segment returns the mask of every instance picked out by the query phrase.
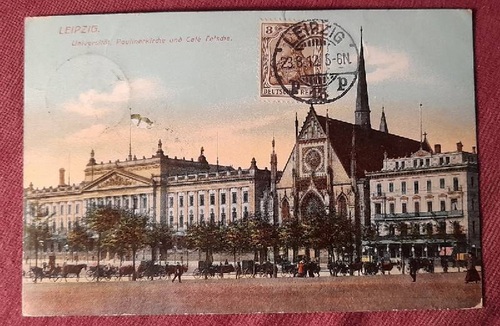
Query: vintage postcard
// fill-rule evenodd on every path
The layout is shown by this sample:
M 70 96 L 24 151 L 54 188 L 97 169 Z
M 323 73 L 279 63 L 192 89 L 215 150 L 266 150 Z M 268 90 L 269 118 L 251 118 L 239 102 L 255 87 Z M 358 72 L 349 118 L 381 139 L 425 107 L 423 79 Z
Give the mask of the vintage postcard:
M 39 17 L 25 19 L 25 60 L 23 310 L 25 316 L 304 312 L 482 308 L 481 223 L 475 118 L 472 13 L 466 10 L 334 10 L 324 11 L 185 12 Z

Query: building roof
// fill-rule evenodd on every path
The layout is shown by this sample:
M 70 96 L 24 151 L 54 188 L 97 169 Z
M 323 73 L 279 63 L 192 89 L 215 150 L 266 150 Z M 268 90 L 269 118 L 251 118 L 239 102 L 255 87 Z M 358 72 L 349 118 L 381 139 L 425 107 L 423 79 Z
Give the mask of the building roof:
M 326 124 L 328 120 L 328 126 L 329 140 L 334 151 L 338 157 L 345 170 L 350 174 L 353 154 L 353 142 L 355 143 L 356 177 L 365 177 L 365 171 L 369 172 L 381 170 L 383 166 L 383 161 L 386 154 L 388 158 L 407 157 L 421 148 L 419 141 L 372 129 L 367 129 L 360 126 L 338 120 L 316 115 L 316 116 L 324 131 L 327 131 Z M 430 152 L 432 151 L 427 141 L 423 141 L 422 148 Z M 353 139 L 353 132 L 355 135 L 355 142 Z

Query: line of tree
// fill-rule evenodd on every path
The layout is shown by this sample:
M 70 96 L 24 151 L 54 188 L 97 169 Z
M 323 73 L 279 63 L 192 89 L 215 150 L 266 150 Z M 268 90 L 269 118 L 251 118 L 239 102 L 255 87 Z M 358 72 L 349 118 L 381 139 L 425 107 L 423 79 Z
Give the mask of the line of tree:
M 269 248 L 292 249 L 294 261 L 300 248 L 306 248 L 307 256 L 310 249 L 314 250 L 327 249 L 332 255 L 335 249 L 345 248 L 347 253 L 353 245 L 354 231 L 352 223 L 347 217 L 327 215 L 324 211 L 309 212 L 302 220 L 290 219 L 281 225 L 273 224 L 267 215 L 258 214 L 226 224 L 211 222 L 188 225 L 183 239 L 187 247 L 205 252 L 205 261 L 212 262 L 214 253 L 224 253 L 231 254 L 235 263 L 239 254 L 253 252 L 255 261 L 267 261 Z M 97 250 L 97 264 L 99 264 L 103 251 L 118 255 L 122 259 L 129 253 L 135 270 L 137 251 L 148 247 L 151 251 L 151 258 L 155 259 L 157 250 L 165 252 L 181 240 L 175 237 L 171 227 L 160 223 L 154 223 L 150 217 L 124 208 L 105 206 L 96 206 L 87 210 L 86 216 L 67 233 L 67 245 L 73 251 Z M 38 251 L 39 241 L 51 237 L 47 221 L 26 226 L 27 243 Z
M 265 216 L 259 214 L 223 225 L 218 223 L 208 222 L 192 225 L 187 228 L 186 237 L 188 248 L 197 249 L 205 253 L 205 261 L 212 262 L 214 253 L 227 253 L 232 255 L 234 263 L 238 254 L 254 252 L 254 260 L 262 262 L 268 258 L 268 248 L 291 249 L 293 254 L 292 260 L 296 260 L 299 248 L 306 248 L 306 255 L 310 255 L 310 249 L 314 250 L 327 249 L 332 256 L 336 249 L 344 248 L 347 252 L 353 248 L 354 230 L 352 222 L 345 217 L 324 214 L 312 214 L 300 220 L 291 218 L 280 225 L 274 224 Z

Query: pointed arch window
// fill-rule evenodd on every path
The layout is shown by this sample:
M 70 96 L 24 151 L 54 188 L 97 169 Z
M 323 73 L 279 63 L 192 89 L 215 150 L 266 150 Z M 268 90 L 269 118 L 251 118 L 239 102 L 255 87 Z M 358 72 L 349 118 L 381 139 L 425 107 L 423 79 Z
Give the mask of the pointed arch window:
M 339 196 L 337 201 L 338 213 L 339 215 L 344 217 L 347 216 L 347 200 L 345 196 L 344 195 L 340 195 L 342 196 Z
M 281 204 L 281 217 L 283 222 L 287 221 L 290 217 L 290 207 L 289 203 L 287 199 L 284 199 Z

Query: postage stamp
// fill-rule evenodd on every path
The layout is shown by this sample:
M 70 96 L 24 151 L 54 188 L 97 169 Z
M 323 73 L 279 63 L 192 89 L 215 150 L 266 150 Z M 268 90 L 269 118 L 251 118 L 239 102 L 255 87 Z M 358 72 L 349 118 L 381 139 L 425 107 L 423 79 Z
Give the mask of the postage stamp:
M 475 126 L 472 15 L 467 10 L 195 12 L 63 16 L 27 18 L 25 26 L 24 184 L 23 213 L 23 314 L 27 316 L 311 312 L 468 308 L 482 306 L 481 220 Z
M 261 44 L 262 50 L 262 82 L 261 86 L 262 96 L 281 96 L 285 94 L 299 101 L 311 104 L 322 104 L 332 102 L 338 99 L 348 92 L 354 84 L 356 80 L 358 65 L 358 51 L 354 39 L 340 25 L 324 20 L 309 20 L 292 24 L 274 23 L 263 23 Z M 281 85 L 281 90 L 269 90 L 276 84 Z

